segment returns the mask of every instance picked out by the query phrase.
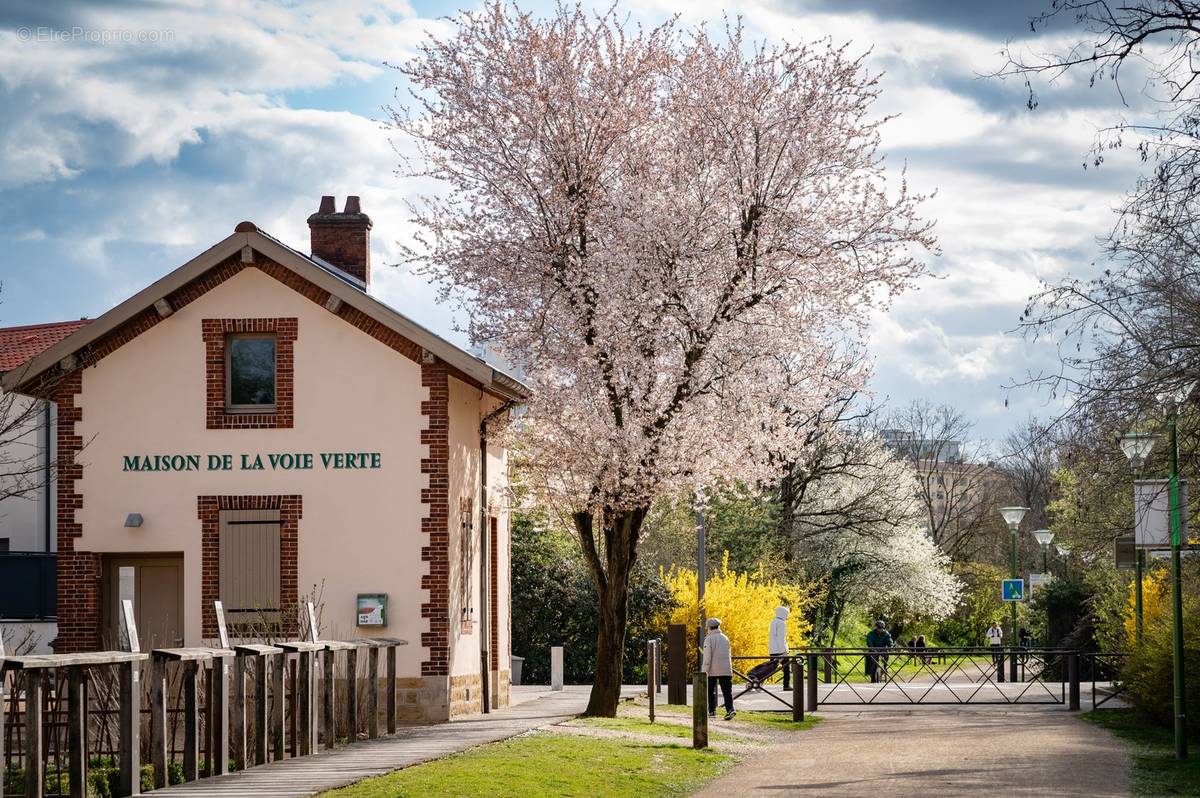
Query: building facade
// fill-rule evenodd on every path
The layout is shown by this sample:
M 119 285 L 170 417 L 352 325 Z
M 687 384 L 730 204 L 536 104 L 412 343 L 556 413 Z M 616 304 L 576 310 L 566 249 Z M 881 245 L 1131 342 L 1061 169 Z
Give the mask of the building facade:
M 234 636 L 268 638 L 297 634 L 297 608 L 309 599 L 318 605 L 323 636 L 333 639 L 373 636 L 404 638 L 398 661 L 403 713 L 411 720 L 441 720 L 507 703 L 509 678 L 509 553 L 506 451 L 489 438 L 526 391 L 518 381 L 408 320 L 370 295 L 370 221 L 352 196 L 340 213 L 329 196 L 309 219 L 312 255 L 300 253 L 243 221 L 228 238 L 4 376 L 5 389 L 52 400 L 56 406 L 58 651 L 96 650 L 113 638 L 120 599 L 133 598 L 142 639 L 155 646 L 197 645 L 217 636 L 212 601 L 222 600 Z

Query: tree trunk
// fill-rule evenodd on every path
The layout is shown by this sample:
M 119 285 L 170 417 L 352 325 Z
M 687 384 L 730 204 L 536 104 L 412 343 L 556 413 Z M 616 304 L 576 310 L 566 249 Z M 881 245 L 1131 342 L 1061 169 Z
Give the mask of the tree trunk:
M 584 714 L 588 716 L 615 717 L 620 698 L 623 670 L 623 658 L 627 623 L 630 575 L 636 560 L 637 540 L 647 509 L 641 508 L 622 512 L 605 512 L 601 522 L 602 546 L 596 537 L 595 519 L 590 512 L 575 513 L 574 518 L 585 560 L 589 567 L 597 594 L 599 611 L 594 678 L 589 702 Z

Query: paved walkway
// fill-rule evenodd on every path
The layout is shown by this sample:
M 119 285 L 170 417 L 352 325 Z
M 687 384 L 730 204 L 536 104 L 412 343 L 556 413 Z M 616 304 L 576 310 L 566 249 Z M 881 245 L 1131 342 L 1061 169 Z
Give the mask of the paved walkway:
M 394 770 L 521 734 L 532 729 L 561 722 L 581 712 L 586 706 L 590 687 L 568 686 L 563 692 L 548 692 L 546 687 L 513 688 L 514 706 L 485 715 L 475 716 L 447 723 L 403 729 L 395 736 L 360 742 L 345 748 L 256 767 L 219 778 L 203 780 L 160 790 L 154 793 L 180 798 L 195 796 L 230 798 L 265 796 L 269 798 L 297 798 L 310 795 Z
M 1128 796 L 1130 761 L 1128 752 L 1106 731 L 1092 726 L 1061 707 L 947 707 L 927 706 L 910 709 L 875 707 L 821 709 L 822 722 L 793 742 L 748 760 L 697 794 L 707 798 L 796 795 L 917 797 L 924 798 L 966 795 L 1045 796 Z

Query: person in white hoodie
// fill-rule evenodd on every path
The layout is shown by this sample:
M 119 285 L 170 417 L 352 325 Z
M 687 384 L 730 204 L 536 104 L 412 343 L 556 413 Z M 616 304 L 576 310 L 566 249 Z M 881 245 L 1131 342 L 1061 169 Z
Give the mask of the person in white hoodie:
M 771 657 L 780 661 L 783 671 L 783 687 L 785 691 L 790 689 L 791 673 L 791 662 L 786 656 L 791 652 L 787 640 L 787 621 L 790 616 L 790 610 L 784 606 L 776 608 L 775 617 L 770 624 L 768 652 Z

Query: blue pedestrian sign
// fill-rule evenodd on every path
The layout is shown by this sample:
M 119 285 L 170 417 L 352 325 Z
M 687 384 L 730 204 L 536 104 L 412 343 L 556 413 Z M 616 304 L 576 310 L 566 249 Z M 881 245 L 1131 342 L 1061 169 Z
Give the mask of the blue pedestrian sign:
M 1004 579 L 1002 583 L 1002 599 L 1006 602 L 1019 602 L 1024 600 L 1024 580 L 1020 578 L 1014 579 Z

